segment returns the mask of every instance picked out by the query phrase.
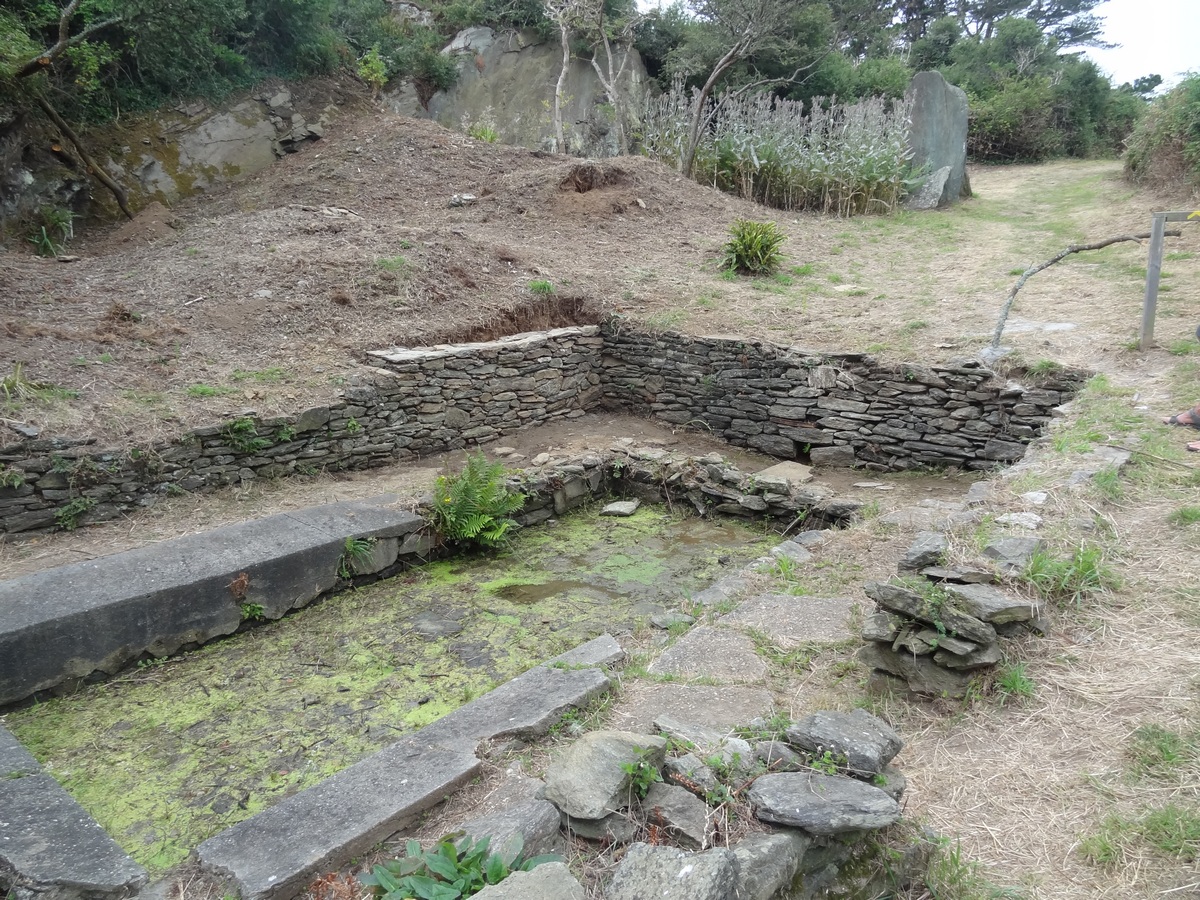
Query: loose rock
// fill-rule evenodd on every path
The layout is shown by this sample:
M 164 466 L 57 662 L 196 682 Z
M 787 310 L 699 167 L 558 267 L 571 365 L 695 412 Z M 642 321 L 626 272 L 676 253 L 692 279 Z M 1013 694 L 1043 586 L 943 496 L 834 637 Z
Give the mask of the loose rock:
M 726 900 L 732 897 L 737 878 L 738 862 L 733 852 L 725 849 L 710 850 L 702 853 L 691 853 L 673 848 L 634 843 L 622 860 L 606 893 L 606 900 Z
M 1013 597 L 992 586 L 984 584 L 946 584 L 945 589 L 966 612 L 982 621 L 994 624 L 1029 621 L 1035 617 L 1039 609 L 1037 605 L 1020 598 Z
M 899 735 L 883 721 L 861 709 L 856 709 L 849 713 L 826 711 L 817 712 L 800 720 L 786 730 L 787 742 L 800 749 L 817 755 L 828 751 L 837 756 L 844 756 L 851 771 L 859 775 L 873 775 L 881 771 L 899 752 L 903 745 Z
M 662 827 L 684 849 L 702 850 L 706 843 L 708 812 L 707 803 L 682 787 L 659 783 L 651 785 L 641 804 L 647 823 Z
M 755 807 L 757 816 L 762 820 L 801 828 L 816 835 L 831 835 L 885 827 L 897 821 L 901 814 L 899 804 L 878 788 L 849 777 L 798 772 L 765 775 L 756 780 L 747 797 Z
M 617 501 L 610 503 L 603 507 L 600 513 L 601 516 L 619 517 L 628 517 L 634 515 L 640 506 L 642 501 L 635 499 L 630 500 Z
M 917 571 L 926 567 L 939 565 L 948 548 L 948 542 L 945 536 L 939 532 L 923 531 L 918 534 L 899 564 L 899 570 L 904 571 Z
M 626 806 L 629 800 L 630 775 L 621 767 L 644 760 L 661 767 L 667 742 L 661 737 L 616 731 L 596 731 L 584 735 L 551 763 L 547 772 L 544 797 L 573 819 L 597 820 Z

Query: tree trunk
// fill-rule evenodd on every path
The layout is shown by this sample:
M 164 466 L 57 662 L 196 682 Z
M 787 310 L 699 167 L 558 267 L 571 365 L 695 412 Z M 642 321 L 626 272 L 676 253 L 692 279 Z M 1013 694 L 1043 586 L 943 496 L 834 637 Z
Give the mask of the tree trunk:
M 566 145 L 563 121 L 563 98 L 570 67 L 570 29 L 565 21 L 561 25 L 562 62 L 561 69 L 555 91 L 553 122 L 555 137 L 555 144 L 554 151 L 558 153 L 566 153 Z
M 687 145 L 681 165 L 681 173 L 686 177 L 691 178 L 704 120 L 705 105 L 715 85 L 722 75 L 740 59 L 745 50 L 747 38 L 743 37 L 717 62 L 697 97 L 696 105 L 689 128 Z
M 82 159 L 88 172 L 103 184 L 113 194 L 122 212 L 132 221 L 133 215 L 128 206 L 125 192 L 96 162 L 87 152 L 78 136 L 73 130 L 43 96 L 37 96 L 36 101 L 39 106 L 74 147 Z

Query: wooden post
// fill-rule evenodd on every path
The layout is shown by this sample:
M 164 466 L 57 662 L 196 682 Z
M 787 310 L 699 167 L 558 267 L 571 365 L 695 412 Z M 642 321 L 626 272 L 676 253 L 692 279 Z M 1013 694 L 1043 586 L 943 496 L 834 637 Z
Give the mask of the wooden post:
M 1149 349 L 1153 342 L 1157 300 L 1162 261 L 1165 225 L 1167 217 L 1165 213 L 1153 213 L 1142 318 L 1139 340 L 1139 349 L 1145 351 Z

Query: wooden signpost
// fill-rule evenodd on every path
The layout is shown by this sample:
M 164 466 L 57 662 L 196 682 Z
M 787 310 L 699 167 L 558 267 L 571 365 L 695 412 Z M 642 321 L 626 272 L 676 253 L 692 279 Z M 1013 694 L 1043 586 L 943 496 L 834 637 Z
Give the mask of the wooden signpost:
M 1139 349 L 1144 351 L 1149 349 L 1153 342 L 1155 317 L 1162 263 L 1164 236 L 1167 222 L 1200 223 L 1200 210 L 1190 211 L 1156 212 L 1152 214 L 1152 222 L 1142 318 L 1139 340 Z

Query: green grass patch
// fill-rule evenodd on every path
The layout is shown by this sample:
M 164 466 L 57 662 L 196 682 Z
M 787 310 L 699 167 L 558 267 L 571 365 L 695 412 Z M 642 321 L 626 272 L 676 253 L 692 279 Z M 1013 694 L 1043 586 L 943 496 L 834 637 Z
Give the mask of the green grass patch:
M 260 383 L 273 383 L 283 381 L 287 374 L 281 367 L 271 367 L 263 370 L 245 370 L 235 369 L 231 376 L 232 380 L 236 382 L 250 381 Z
M 1176 731 L 1153 723 L 1141 726 L 1131 736 L 1127 753 L 1134 771 L 1138 776 L 1165 779 L 1177 778 L 1186 772 L 1195 771 L 1200 763 L 1200 731 Z
M 185 392 L 188 397 L 197 398 L 208 398 L 226 395 L 232 393 L 232 389 L 224 387 L 214 386 L 203 384 L 194 384 L 187 387 Z
M 1200 506 L 1186 505 L 1173 511 L 1168 517 L 1168 523 L 1180 527 L 1188 527 L 1200 522 Z
M 1136 817 L 1114 815 L 1105 819 L 1098 830 L 1080 841 L 1079 853 L 1092 863 L 1105 867 L 1116 867 L 1123 864 L 1127 853 L 1134 854 L 1146 847 L 1156 855 L 1184 862 L 1194 862 L 1200 855 L 1200 812 L 1174 803 L 1164 807 L 1146 812 Z
M 1058 557 L 1047 551 L 1041 550 L 1034 554 L 1022 576 L 1044 599 L 1054 602 L 1070 602 L 1078 604 L 1085 599 L 1120 587 L 1121 581 L 1114 569 L 1108 564 L 1104 548 L 1094 544 L 1080 544 L 1066 557 Z

